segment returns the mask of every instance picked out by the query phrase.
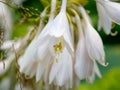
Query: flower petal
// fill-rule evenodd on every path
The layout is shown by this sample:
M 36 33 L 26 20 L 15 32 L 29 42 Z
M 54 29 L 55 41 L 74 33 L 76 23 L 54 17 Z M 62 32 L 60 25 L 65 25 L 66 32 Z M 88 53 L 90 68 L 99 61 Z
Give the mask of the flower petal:
M 112 2 L 108 0 L 107 1 L 103 0 L 98 0 L 98 1 L 102 6 L 103 4 L 104 9 L 108 15 L 109 17 L 110 15 L 110 17 L 115 23 L 120 24 L 120 3 Z
M 105 64 L 105 58 L 104 60 L 105 56 L 102 40 L 101 37 L 99 35 L 95 29 L 94 29 L 89 21 L 89 18 L 84 9 L 85 8 L 81 8 L 81 12 L 83 17 L 83 27 L 85 35 L 85 43 L 87 44 L 85 44 L 89 55 L 92 60 L 99 60 L 97 61 L 103 65 Z
M 53 36 L 57 37 L 61 37 L 65 31 L 65 30 L 69 30 L 69 26 L 67 17 L 65 13 L 64 12 L 60 12 L 55 18 L 50 28 L 50 35 Z
M 69 87 L 73 86 L 72 85 L 72 59 L 70 55 L 69 54 L 69 53 L 65 47 L 64 50 L 61 56 L 61 60 L 60 58 L 58 62 L 54 61 L 53 66 L 52 66 L 49 79 L 49 83 L 52 83 L 54 80 L 58 86 L 63 86 L 68 82 Z
M 112 22 L 104 9 L 104 8 L 101 4 L 97 3 L 97 7 L 99 18 L 98 24 L 98 28 L 99 30 L 103 27 L 104 30 L 106 34 L 109 34 L 111 30 L 111 28 Z
M 44 77 L 44 75 L 47 70 L 48 69 L 50 68 L 48 68 L 51 63 L 50 59 L 51 61 L 51 57 L 50 53 L 46 53 L 46 55 L 43 59 L 45 60 L 39 61 L 39 63 L 37 68 L 36 77 L 36 81 L 37 83 L 40 79 L 41 80 L 42 77 Z
M 93 62 L 89 56 L 86 49 L 85 44 L 85 39 L 83 39 L 83 36 L 79 41 L 76 53 L 76 57 L 75 70 L 76 75 L 78 76 L 80 80 L 84 79 L 88 79 L 91 75 L 92 77 L 93 71 Z
M 109 0 L 108 4 L 107 2 L 105 6 L 106 6 L 105 9 L 106 7 L 105 11 L 106 10 L 108 14 L 114 22 L 120 25 L 120 3 L 110 2 Z
M 23 56 L 21 56 L 18 62 L 18 63 L 20 67 L 20 72 L 24 73 L 28 75 L 33 72 L 31 71 L 30 73 L 30 67 L 31 69 L 34 68 L 32 69 L 36 68 L 37 65 L 33 65 L 36 64 L 37 58 L 38 60 L 37 55 L 37 47 L 36 49 L 35 44 L 36 40 L 34 39 L 30 44 L 26 50 Z M 33 70 L 35 71 L 37 70 Z M 32 74 L 31 76 L 33 76 Z M 31 52 L 32 52 L 32 53 L 31 54 Z M 35 73 L 36 72 L 34 72 L 34 73 Z

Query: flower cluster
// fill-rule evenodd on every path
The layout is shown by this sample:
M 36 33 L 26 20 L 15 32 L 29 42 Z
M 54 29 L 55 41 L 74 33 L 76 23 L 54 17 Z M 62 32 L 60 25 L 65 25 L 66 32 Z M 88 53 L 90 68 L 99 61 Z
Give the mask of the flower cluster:
M 47 23 L 40 31 L 42 24 L 40 23 L 38 30 L 38 32 L 34 38 L 30 43 L 23 54 L 24 55 L 18 55 L 20 56 L 18 59 L 19 71 L 26 76 L 29 76 L 29 78 L 35 77 L 37 83 L 38 82 L 43 82 L 46 89 L 47 90 L 52 90 L 53 86 L 58 87 L 63 89 L 64 90 L 69 89 L 78 85 L 81 80 L 86 80 L 91 83 L 94 81 L 95 75 L 96 75 L 101 78 L 101 74 L 97 65 L 97 63 L 102 64 L 100 65 L 106 66 L 105 61 L 105 55 L 103 43 L 101 38 L 98 33 L 94 28 L 92 25 L 90 18 L 81 1 L 82 0 L 74 0 L 76 1 L 68 0 L 60 0 L 62 1 L 60 9 L 58 8 L 56 4 L 57 4 L 56 0 L 51 0 L 51 9 L 48 22 Z M 120 4 L 118 3 L 107 0 L 96 0 L 97 9 L 99 18 L 98 23 L 98 29 L 99 31 L 102 27 L 106 34 L 110 34 L 113 22 L 119 24 L 120 24 Z M 19 50 L 22 46 L 22 41 L 19 45 L 16 49 Z M 13 61 L 10 58 L 10 62 L 6 60 L 7 65 Z M 0 15 L 2 9 L 0 7 Z M 47 9 L 49 8 L 45 8 L 45 12 Z M 2 5 L 0 2 L 0 6 Z M 57 10 L 59 9 L 59 13 Z M 24 44 L 24 46 L 26 45 L 28 44 Z M 0 66 L 4 66 L 2 65 L 0 64 Z M 2 73 L 4 72 L 3 70 Z
M 55 6 L 52 9 L 50 18 L 47 24 L 41 32 L 31 43 L 27 49 L 24 54 L 20 59 L 19 62 L 20 68 L 20 72 L 21 72 L 31 77 L 36 76 L 36 80 L 37 82 L 41 80 L 46 84 L 44 85 L 49 85 L 53 84 L 56 86 L 68 88 L 72 88 L 74 85 L 79 83 L 79 80 L 83 80 L 85 79 L 90 82 L 93 82 L 95 74 L 96 74 L 100 77 L 102 76 L 101 75 L 97 66 L 96 61 L 105 66 L 105 55 L 103 45 L 101 38 L 97 32 L 93 27 L 91 23 L 90 19 L 87 13 L 83 7 L 81 5 L 76 8 L 70 9 L 73 12 L 74 16 L 69 16 L 67 17 L 66 11 L 67 1 L 68 0 L 62 0 L 62 4 L 61 9 L 58 15 L 54 18 L 54 16 Z M 106 34 L 109 34 L 111 29 L 111 25 L 112 21 L 116 22 L 116 23 L 120 24 L 120 17 L 119 19 L 120 9 L 117 7 L 120 7 L 120 4 L 106 0 L 96 0 L 97 7 L 99 16 L 99 24 L 98 28 L 101 29 L 102 26 Z M 77 28 L 78 42 L 74 44 L 74 39 L 75 35 L 74 31 L 70 23 L 75 23 Z M 55 0 L 53 0 L 52 5 L 53 3 L 55 4 Z M 70 21 L 67 18 L 69 17 Z

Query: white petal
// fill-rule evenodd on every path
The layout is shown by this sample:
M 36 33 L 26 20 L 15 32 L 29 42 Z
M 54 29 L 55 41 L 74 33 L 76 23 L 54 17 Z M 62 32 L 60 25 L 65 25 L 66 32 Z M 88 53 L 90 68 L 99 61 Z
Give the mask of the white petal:
M 29 76 L 31 79 L 34 75 L 35 76 L 38 64 L 38 62 L 32 62 L 29 64 L 30 65 L 26 67 L 24 71 L 24 74 Z
M 112 22 L 104 9 L 104 8 L 101 4 L 97 3 L 97 7 L 99 18 L 98 24 L 98 28 L 99 30 L 103 27 L 104 30 L 106 34 L 109 34 L 111 30 L 111 28 Z
M 75 68 L 75 72 L 77 76 L 78 76 L 80 80 L 85 79 L 87 79 L 89 77 L 93 74 L 93 62 L 89 56 L 86 50 L 85 44 L 84 40 L 85 42 L 85 39 L 81 38 L 78 45 L 76 53 L 76 57 Z
M 86 40 L 86 45 L 88 52 L 89 56 L 94 60 L 94 59 L 99 61 L 99 63 L 104 64 L 105 62 L 104 57 L 105 59 L 105 55 L 103 45 L 101 38 L 94 28 L 92 26 L 88 26 L 86 29 L 86 36 L 85 34 Z
M 64 50 L 61 56 L 61 60 L 60 58 L 58 62 L 54 61 L 54 63 L 51 70 L 49 79 L 50 81 L 48 82 L 52 83 L 53 81 L 54 79 L 55 81 L 58 86 L 61 86 L 66 85 L 64 84 L 68 82 L 68 85 L 71 86 L 72 86 L 72 59 L 67 50 L 68 49 L 64 49 Z
M 72 55 L 74 51 L 73 40 L 72 38 L 69 30 L 66 30 L 63 36 L 65 41 L 65 43 L 67 46 L 66 47 L 68 48 L 69 52 L 71 52 Z
M 77 76 L 78 76 L 80 80 L 83 79 L 88 79 L 94 74 L 93 71 L 93 62 L 89 56 L 87 51 L 86 48 L 85 38 L 82 27 L 79 16 L 77 14 L 76 17 L 77 26 L 79 30 L 79 40 L 76 52 L 76 57 L 75 68 L 75 72 Z
M 98 67 L 96 62 L 94 62 L 94 69 L 96 74 L 100 79 L 102 77 Z
M 30 60 L 32 61 L 29 60 L 31 59 L 26 60 L 28 59 L 25 60 L 22 56 L 19 60 L 19 63 L 18 61 L 20 68 L 20 72 L 26 74 L 24 75 L 28 75 L 30 78 L 34 76 L 35 75 L 38 63 L 38 62 Z
M 35 47 L 39 50 L 37 50 L 38 60 L 43 60 L 43 59 L 48 51 L 50 50 L 48 49 L 52 46 L 52 42 L 55 40 L 51 37 L 49 36 L 45 36 L 47 37 L 41 38 L 41 41 L 38 41 L 39 43 L 40 44 Z
M 106 10 L 106 12 L 115 23 L 120 24 L 120 3 L 113 2 L 109 1 L 103 1 L 105 0 L 101 1 L 103 0 L 99 0 L 99 4 L 100 3 L 104 6 L 104 10 Z
M 89 21 L 89 18 L 87 14 L 83 8 L 81 10 L 82 15 L 84 20 L 83 21 L 83 27 L 85 35 L 85 43 L 87 44 L 85 44 L 89 55 L 92 60 L 99 60 L 97 61 L 103 65 L 105 64 L 105 59 L 104 61 L 105 55 L 103 45 L 101 37 L 99 35 L 95 29 L 94 29 Z
M 43 76 L 47 69 L 49 69 L 49 66 L 51 63 L 50 59 L 51 61 L 51 57 L 50 53 L 46 53 L 46 55 L 43 59 L 45 60 L 39 61 L 39 63 L 37 68 L 36 77 L 36 82 L 37 82 L 42 79 Z
M 55 18 L 50 28 L 50 35 L 53 36 L 58 37 L 62 36 L 65 31 L 65 30 L 69 30 L 69 26 L 67 17 L 65 13 L 64 12 L 60 12 Z
M 11 14 L 9 10 L 5 4 L 1 2 L 0 3 L 0 23 L 1 27 L 4 27 L 5 32 L 4 36 L 4 40 L 6 40 L 10 39 L 10 38 L 12 31 L 12 23 Z M 4 0 L 3 1 L 4 3 Z
M 39 62 L 36 73 L 36 81 L 37 83 L 40 79 L 41 81 L 42 76 L 44 72 L 44 67 L 43 63 Z
M 55 78 L 60 69 L 60 64 L 56 62 L 54 62 L 51 69 L 49 79 L 49 83 L 51 84 Z
M 39 41 L 43 40 L 43 38 L 47 37 L 51 27 L 51 25 L 53 22 L 53 20 L 49 21 L 40 33 L 37 38 L 38 44 L 39 42 Z
M 120 3 L 117 3 L 109 1 L 110 2 L 106 2 L 105 5 L 105 9 L 107 13 L 115 23 L 120 24 Z
M 65 83 L 68 83 L 68 85 L 69 87 L 72 87 L 72 59 L 70 55 L 66 49 L 65 52 L 63 53 L 64 55 L 61 57 L 62 65 L 57 77 L 56 77 L 57 78 L 57 83 L 58 85 L 63 86 Z M 64 53 L 65 53 L 65 54 Z
M 29 74 L 33 72 L 32 71 L 31 69 L 31 72 L 30 72 L 29 68 L 33 68 L 33 69 L 37 67 L 34 66 L 34 63 L 35 65 L 38 58 L 37 57 L 37 47 L 36 49 L 35 44 L 36 40 L 34 39 L 28 47 L 25 52 L 23 56 L 21 57 L 20 58 L 18 62 L 18 63 L 20 67 L 20 72 L 25 73 L 28 75 L 29 75 Z M 28 72 L 28 74 L 26 73 Z M 36 65 L 36 66 L 37 66 L 38 65 Z M 35 72 L 34 71 L 34 73 L 35 73 Z

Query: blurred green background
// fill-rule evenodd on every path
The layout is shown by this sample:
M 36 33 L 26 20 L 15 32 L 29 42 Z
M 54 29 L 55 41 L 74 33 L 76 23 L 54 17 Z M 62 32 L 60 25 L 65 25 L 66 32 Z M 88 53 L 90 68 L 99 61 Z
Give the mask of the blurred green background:
M 89 84 L 83 81 L 82 83 L 81 81 L 79 88 L 76 90 L 120 90 L 120 25 L 117 25 L 115 24 L 112 30 L 112 32 L 116 32 L 117 30 L 118 34 L 116 36 L 106 35 L 105 34 L 102 29 L 100 32 L 98 31 L 103 40 L 105 52 L 106 54 L 106 62 L 110 64 L 106 67 L 104 67 L 98 64 L 101 72 L 102 74 L 102 78 L 100 79 L 96 78 L 96 79 L 93 84 Z M 12 38 L 21 37 L 19 36 L 24 36 L 27 31 L 27 29 L 29 25 L 33 25 L 35 23 L 34 19 L 36 19 L 35 15 L 34 17 L 29 17 L 31 18 L 27 20 L 21 24 L 16 26 L 15 28 L 14 26 L 14 31 L 12 37 Z M 94 0 L 87 0 L 89 1 L 87 5 L 85 5 L 86 10 L 89 10 L 90 12 L 89 14 L 93 23 L 93 26 L 97 29 L 98 16 L 97 15 L 96 5 Z M 28 0 L 23 3 L 23 5 L 26 7 L 32 7 L 37 8 L 40 13 L 43 9 L 43 7 L 39 0 Z M 18 16 L 15 21 L 15 25 L 18 22 L 17 19 L 22 17 L 20 15 L 19 17 L 20 10 L 15 12 L 15 13 L 19 15 Z M 37 14 L 39 14 L 38 12 Z

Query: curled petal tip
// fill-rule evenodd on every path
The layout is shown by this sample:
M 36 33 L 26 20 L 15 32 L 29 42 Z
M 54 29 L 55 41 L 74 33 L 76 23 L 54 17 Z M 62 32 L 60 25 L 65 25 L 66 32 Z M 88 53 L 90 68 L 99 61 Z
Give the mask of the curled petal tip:
M 110 64 L 108 62 L 106 63 L 102 63 L 103 66 L 106 67 Z
M 112 36 L 116 36 L 118 33 L 118 31 L 114 31 L 116 32 L 111 32 L 110 35 Z

